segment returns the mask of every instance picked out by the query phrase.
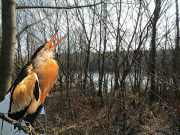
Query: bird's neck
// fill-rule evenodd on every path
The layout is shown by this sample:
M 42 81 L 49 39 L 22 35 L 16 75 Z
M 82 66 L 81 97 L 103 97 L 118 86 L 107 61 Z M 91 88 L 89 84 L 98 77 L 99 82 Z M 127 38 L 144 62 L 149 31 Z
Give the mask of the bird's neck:
M 36 65 L 35 66 L 33 70 L 34 70 L 34 73 L 35 71 L 37 75 L 39 80 L 40 86 L 40 88 L 43 94 L 46 95 L 47 95 L 47 94 L 50 90 L 54 84 L 57 78 L 58 74 L 58 66 L 57 62 L 53 59 L 47 59 L 43 64 L 39 64 L 39 63 Z
M 40 57 L 36 58 L 36 59 L 32 61 L 32 64 L 34 69 L 38 69 L 43 67 L 45 65 L 50 61 L 54 59 L 50 58 L 47 58 Z

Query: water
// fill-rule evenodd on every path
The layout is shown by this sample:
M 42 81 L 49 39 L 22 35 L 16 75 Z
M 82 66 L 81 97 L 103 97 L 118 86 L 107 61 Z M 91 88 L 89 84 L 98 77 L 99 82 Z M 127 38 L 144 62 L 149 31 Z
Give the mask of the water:
M 7 113 L 9 108 L 8 109 L 9 105 L 9 103 L 10 99 L 9 101 L 10 97 L 9 99 L 10 94 L 9 94 L 7 95 L 6 95 L 5 99 L 1 102 L 0 103 L 0 112 L 3 113 Z M 9 123 L 5 122 L 3 124 L 4 124 L 2 132 L 2 135 L 10 135 L 11 133 L 11 125 Z M 2 121 L 0 118 L 0 130 L 2 128 Z
M 3 129 L 2 126 L 2 121 L 0 118 L 0 130 L 1 130 L 2 127 L 2 131 L 0 131 L 0 134 L 1 135 L 10 135 L 12 133 L 15 135 L 26 135 L 24 132 L 15 130 L 12 128 L 14 127 L 10 126 L 12 125 L 4 121 L 3 124 Z M 10 99 L 10 94 L 7 94 L 5 98 L 1 103 L 0 101 L 0 111 L 1 113 L 5 113 L 6 114 L 8 112 Z
M 104 79 L 103 82 L 104 83 L 106 83 L 108 92 L 110 92 L 112 88 L 110 88 L 114 86 L 114 74 L 112 73 L 106 73 L 105 78 L 106 76 L 106 82 L 104 82 Z M 95 89 L 98 90 L 99 84 L 98 79 L 99 81 L 99 73 L 95 72 L 96 73 L 91 73 L 92 79 L 95 86 Z M 128 74 L 125 81 L 127 86 L 129 86 L 133 85 L 133 84 L 135 80 L 134 74 L 130 73 L 132 74 Z M 147 76 L 141 76 L 141 87 L 144 88 L 145 88 L 148 78 Z M 128 88 L 130 89 L 133 87 L 127 87 L 128 90 Z M 121 74 L 120 77 L 121 78 L 122 78 Z
M 111 86 L 115 85 L 114 84 L 114 75 L 110 73 L 108 73 L 104 76 L 106 77 L 106 82 L 104 82 L 104 79 L 103 82 L 104 83 L 106 83 L 108 92 L 110 92 L 111 88 Z M 99 73 L 92 73 L 91 76 L 92 74 L 92 79 L 95 86 L 95 89 L 98 90 L 99 86 Z

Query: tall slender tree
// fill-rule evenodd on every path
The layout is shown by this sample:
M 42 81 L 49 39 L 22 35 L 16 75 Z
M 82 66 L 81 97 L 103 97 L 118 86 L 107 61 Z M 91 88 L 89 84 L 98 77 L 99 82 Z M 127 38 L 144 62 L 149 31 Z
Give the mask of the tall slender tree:
M 106 48 L 107 38 L 106 40 L 107 34 L 107 4 L 103 3 L 101 5 L 100 25 L 100 38 L 99 53 L 99 86 L 98 95 L 101 99 L 102 97 L 102 89 L 103 79 L 105 67 L 105 56 Z M 103 40 L 103 51 L 101 51 L 101 46 Z
M 176 109 L 179 110 L 180 109 L 179 105 L 180 101 L 180 83 L 179 85 L 180 79 L 180 44 L 179 39 L 180 41 L 179 32 L 179 11 L 178 2 L 180 1 L 176 0 L 175 3 L 176 1 L 176 39 L 174 40 L 176 40 L 175 44 L 176 42 L 175 47 L 173 65 L 173 69 L 175 74 L 174 79 L 174 83 L 176 88 L 175 92 L 176 98 Z M 178 110 L 177 112 L 177 122 L 178 132 L 180 132 L 180 125 L 178 121 L 180 121 L 180 113 Z
M 156 63 L 156 38 L 157 30 L 156 26 L 157 28 L 157 23 L 160 15 L 161 5 L 161 0 L 155 0 L 155 9 L 153 14 L 153 18 L 151 24 L 152 22 L 152 30 L 151 45 L 150 60 L 150 65 L 151 81 L 151 87 L 150 98 L 149 96 L 150 100 L 150 102 L 151 104 L 154 100 L 155 102 L 156 96 L 156 94 L 157 92 L 155 79 L 156 71 L 156 65 L 155 67 Z
M 180 67 L 180 46 L 179 39 L 180 41 L 179 32 L 179 11 L 178 13 L 179 9 L 178 4 L 178 0 L 176 0 L 176 33 L 175 46 L 173 62 L 173 69 L 176 77 L 174 78 L 174 82 L 177 88 L 178 86 L 177 87 L 178 83 L 178 80 L 180 80 L 180 69 L 179 71 Z
M 0 58 L 0 101 L 2 101 L 4 99 L 5 95 L 11 84 L 12 75 L 13 71 L 13 65 L 15 52 L 16 36 L 16 0 L 2 0 L 2 40 Z

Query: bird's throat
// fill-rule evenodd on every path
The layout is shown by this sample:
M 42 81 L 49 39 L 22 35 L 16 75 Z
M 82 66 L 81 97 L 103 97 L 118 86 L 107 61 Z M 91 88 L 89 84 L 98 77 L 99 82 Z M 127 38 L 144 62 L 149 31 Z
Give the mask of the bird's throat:
M 41 67 L 35 68 L 34 67 L 34 71 L 37 73 L 39 81 L 40 87 L 41 90 L 44 95 L 42 99 L 43 101 L 45 98 L 45 97 L 49 92 L 53 86 L 57 78 L 58 74 L 58 66 L 57 62 L 53 59 L 49 59 L 43 64 L 39 66 Z

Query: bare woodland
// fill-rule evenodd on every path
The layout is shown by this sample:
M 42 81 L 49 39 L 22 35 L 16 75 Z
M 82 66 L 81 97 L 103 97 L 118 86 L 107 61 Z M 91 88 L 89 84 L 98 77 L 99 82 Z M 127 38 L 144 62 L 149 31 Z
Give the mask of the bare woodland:
M 7 91 L 22 68 L 30 59 L 35 50 L 49 39 L 57 29 L 59 38 L 67 34 L 66 40 L 54 51 L 54 56 L 59 65 L 59 76 L 57 81 L 46 101 L 44 106 L 45 114 L 40 114 L 36 123 L 35 129 L 36 133 L 53 134 L 69 134 L 116 135 L 180 135 L 180 59 L 179 26 L 179 1 L 177 0 L 110 0 L 74 0 L 70 1 L 66 0 L 1 0 L 2 24 L 0 28 L 2 34 L 0 38 L 1 42 L 0 55 L 0 101 L 4 100 Z

